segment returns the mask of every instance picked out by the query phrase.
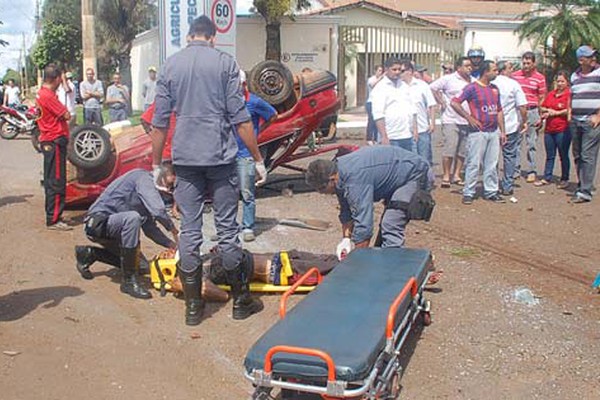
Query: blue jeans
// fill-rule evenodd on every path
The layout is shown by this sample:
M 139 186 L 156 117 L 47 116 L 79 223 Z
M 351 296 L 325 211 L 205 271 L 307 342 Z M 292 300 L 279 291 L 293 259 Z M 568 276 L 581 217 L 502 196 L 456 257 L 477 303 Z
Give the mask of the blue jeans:
M 493 132 L 469 132 L 467 139 L 467 154 L 465 178 L 465 185 L 463 191 L 464 196 L 474 197 L 476 193 L 476 189 L 479 171 L 481 166 L 483 166 L 483 175 L 484 197 L 488 198 L 498 193 L 498 174 L 497 170 L 500 148 L 499 131 Z
M 513 190 L 514 178 L 517 167 L 519 154 L 519 150 L 522 140 L 522 136 L 520 132 L 516 132 L 507 135 L 507 141 L 502 149 L 503 159 L 503 173 L 502 188 L 504 192 L 509 192 Z
M 588 121 L 579 121 L 573 120 L 571 124 L 572 144 L 573 142 L 572 150 L 576 167 L 579 184 L 578 192 L 581 197 L 591 201 L 592 198 L 592 190 L 595 177 L 600 146 L 600 126 L 593 128 Z
M 546 152 L 546 157 L 544 173 L 544 178 L 547 182 L 552 180 L 557 149 L 559 154 L 561 163 L 561 181 L 568 181 L 570 170 L 569 149 L 571 140 L 569 131 L 568 129 L 563 132 L 557 133 L 545 133 L 544 137 L 544 141 Z
M 389 141 L 392 146 L 400 147 L 408 151 L 413 151 L 413 138 L 411 137 L 412 138 L 402 139 L 390 139 Z
M 256 205 L 255 202 L 255 161 L 251 158 L 240 157 L 236 160 L 239 179 L 240 192 L 243 204 L 242 211 L 242 230 L 253 230 L 255 222 Z
M 412 151 L 418 154 L 422 157 L 428 162 L 430 166 L 433 165 L 432 152 L 432 147 L 431 143 L 432 139 L 431 132 L 427 131 L 419 133 L 418 141 L 414 142 L 413 140 L 413 149 Z

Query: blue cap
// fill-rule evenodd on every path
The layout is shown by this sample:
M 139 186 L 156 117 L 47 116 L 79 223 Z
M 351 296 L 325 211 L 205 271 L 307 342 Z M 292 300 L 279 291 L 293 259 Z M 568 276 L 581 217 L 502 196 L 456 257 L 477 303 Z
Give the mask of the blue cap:
M 580 46 L 576 51 L 576 56 L 578 59 L 582 57 L 591 57 L 595 55 L 596 51 L 596 50 L 589 46 L 585 45 L 584 46 Z

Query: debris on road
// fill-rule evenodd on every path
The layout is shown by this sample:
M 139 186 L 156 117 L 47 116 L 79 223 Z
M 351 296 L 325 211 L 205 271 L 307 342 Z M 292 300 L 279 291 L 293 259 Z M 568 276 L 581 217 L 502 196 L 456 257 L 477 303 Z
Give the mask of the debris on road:
M 7 350 L 2 352 L 4 353 L 2 354 L 12 357 L 14 357 L 20 354 L 22 352 L 17 351 L 13 351 Z
M 524 304 L 529 306 L 538 305 L 539 303 L 539 299 L 535 297 L 530 289 L 526 288 L 519 288 L 514 291 L 513 296 L 514 301 L 518 303 Z

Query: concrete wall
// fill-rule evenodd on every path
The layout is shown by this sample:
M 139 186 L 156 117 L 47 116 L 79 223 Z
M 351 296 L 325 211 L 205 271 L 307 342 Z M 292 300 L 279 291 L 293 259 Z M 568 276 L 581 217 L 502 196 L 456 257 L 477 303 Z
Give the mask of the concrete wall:
M 147 70 L 151 66 L 159 67 L 159 50 L 158 29 L 155 28 L 138 35 L 134 41 L 131 52 L 131 62 L 132 84 L 131 92 L 132 94 L 132 108 L 135 110 L 143 110 L 143 99 L 141 94 L 143 82 L 147 79 L 148 75 Z
M 465 52 L 474 45 L 478 45 L 482 47 L 486 54 L 486 58 L 495 60 L 520 58 L 520 56 L 523 52 L 534 49 L 532 43 L 526 40 L 519 44 L 518 35 L 513 31 L 520 26 L 520 22 L 514 21 L 502 21 L 476 20 L 466 19 L 461 23 L 465 28 L 465 33 L 464 37 L 465 43 Z
M 329 70 L 337 75 L 337 26 L 341 19 L 333 17 L 297 17 L 295 21 L 283 20 L 281 27 L 281 37 L 282 61 L 289 67 L 292 72 L 298 72 L 305 68 Z M 266 38 L 265 25 L 262 18 L 254 17 L 238 16 L 236 51 L 238 62 L 243 69 L 249 70 L 260 61 L 264 60 L 266 49 Z

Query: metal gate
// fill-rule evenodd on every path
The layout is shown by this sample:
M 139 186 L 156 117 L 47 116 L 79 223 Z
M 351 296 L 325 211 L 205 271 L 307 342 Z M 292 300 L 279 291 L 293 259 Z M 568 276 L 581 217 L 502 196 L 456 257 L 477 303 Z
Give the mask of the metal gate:
M 339 90 L 340 98 L 344 99 L 342 107 L 346 109 L 346 83 L 355 87 L 356 105 L 363 105 L 366 100 L 366 82 L 370 74 L 374 73 L 375 65 L 384 64 L 386 59 L 392 56 L 400 58 L 410 58 L 417 64 L 427 67 L 429 72 L 439 77 L 442 63 L 453 63 L 455 59 L 464 54 L 463 31 L 436 27 L 408 27 L 340 26 L 338 36 L 339 43 L 338 64 Z M 356 78 L 356 82 L 347 81 L 347 73 L 354 65 L 356 70 L 348 75 Z

